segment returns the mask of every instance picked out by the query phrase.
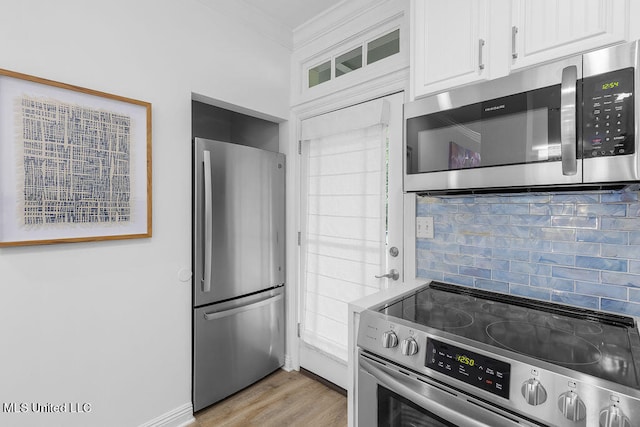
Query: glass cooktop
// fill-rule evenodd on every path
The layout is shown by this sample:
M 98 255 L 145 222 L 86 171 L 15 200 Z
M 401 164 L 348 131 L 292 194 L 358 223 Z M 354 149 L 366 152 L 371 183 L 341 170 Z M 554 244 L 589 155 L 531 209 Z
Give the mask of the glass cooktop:
M 633 318 L 546 302 L 437 282 L 433 283 L 379 310 L 385 314 L 505 349 L 631 387 L 640 389 L 638 366 L 640 362 L 640 338 Z

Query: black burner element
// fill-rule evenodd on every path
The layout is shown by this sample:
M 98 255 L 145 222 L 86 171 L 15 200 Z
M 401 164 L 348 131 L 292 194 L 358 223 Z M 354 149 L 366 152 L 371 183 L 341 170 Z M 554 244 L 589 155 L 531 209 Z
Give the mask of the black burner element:
M 539 325 L 522 322 L 506 321 L 500 321 L 487 325 L 486 330 L 488 336 L 507 349 L 553 363 L 568 365 L 596 364 L 602 359 L 601 353 L 595 345 L 580 337 L 561 330 Z
M 451 306 L 438 304 L 431 302 L 417 305 L 409 305 L 404 308 L 404 318 L 421 324 L 428 325 L 433 328 L 446 330 L 467 327 L 473 323 L 473 317 L 469 314 L 461 310 Z

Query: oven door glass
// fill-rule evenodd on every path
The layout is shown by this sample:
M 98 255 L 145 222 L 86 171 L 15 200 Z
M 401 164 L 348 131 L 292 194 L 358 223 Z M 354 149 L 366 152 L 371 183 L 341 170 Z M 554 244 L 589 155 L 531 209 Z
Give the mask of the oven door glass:
M 561 85 L 555 85 L 526 92 L 407 119 L 406 124 L 406 151 L 407 174 L 413 174 L 497 166 L 516 165 L 533 163 L 561 161 L 560 119 Z
M 377 394 L 378 398 L 378 427 L 458 427 L 453 424 L 431 413 L 425 409 L 415 404 L 409 400 L 379 385 L 378 386 Z

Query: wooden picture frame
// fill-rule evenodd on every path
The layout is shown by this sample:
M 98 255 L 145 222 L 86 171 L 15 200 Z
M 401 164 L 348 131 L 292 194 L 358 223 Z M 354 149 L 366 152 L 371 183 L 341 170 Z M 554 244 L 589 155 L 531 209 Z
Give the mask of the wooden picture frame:
M 0 247 L 122 239 L 145 238 L 152 236 L 151 103 L 136 100 L 6 70 L 0 69 Z

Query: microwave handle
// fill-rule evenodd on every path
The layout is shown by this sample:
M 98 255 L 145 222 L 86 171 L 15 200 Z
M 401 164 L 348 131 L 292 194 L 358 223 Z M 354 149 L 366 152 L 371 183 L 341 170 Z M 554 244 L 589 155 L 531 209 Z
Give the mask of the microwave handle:
M 575 175 L 577 172 L 577 155 L 576 132 L 576 97 L 577 75 L 577 68 L 574 64 L 563 69 L 562 73 L 561 96 L 561 108 L 560 112 L 561 126 L 561 155 L 563 175 Z

